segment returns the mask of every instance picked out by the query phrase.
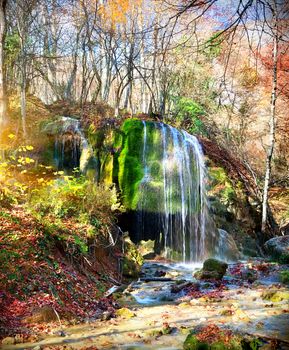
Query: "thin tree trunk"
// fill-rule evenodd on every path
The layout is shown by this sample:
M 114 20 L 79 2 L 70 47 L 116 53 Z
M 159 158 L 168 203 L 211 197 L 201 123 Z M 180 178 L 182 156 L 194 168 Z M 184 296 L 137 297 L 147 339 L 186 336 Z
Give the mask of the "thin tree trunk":
M 22 68 L 24 71 L 21 72 L 22 77 L 21 86 L 21 115 L 22 127 L 24 139 L 25 139 L 27 135 L 26 128 L 26 74 L 25 69 L 24 67 Z
M 6 107 L 7 109 L 6 101 L 5 90 L 4 71 L 4 46 L 6 30 L 6 25 L 5 10 L 6 8 L 7 0 L 0 0 L 0 126 L 4 124 L 6 121 Z
M 276 5 L 275 2 L 272 9 L 274 21 L 273 36 L 273 51 L 272 49 L 273 67 L 271 101 L 270 125 L 269 140 L 269 145 L 267 153 L 266 162 L 266 166 L 264 184 L 263 190 L 262 213 L 262 220 L 261 229 L 262 233 L 265 233 L 267 225 L 268 211 L 268 198 L 269 186 L 271 175 L 272 159 L 274 150 L 275 140 L 276 118 L 276 111 L 277 89 L 277 71 L 278 49 L 278 37 L 277 22 Z

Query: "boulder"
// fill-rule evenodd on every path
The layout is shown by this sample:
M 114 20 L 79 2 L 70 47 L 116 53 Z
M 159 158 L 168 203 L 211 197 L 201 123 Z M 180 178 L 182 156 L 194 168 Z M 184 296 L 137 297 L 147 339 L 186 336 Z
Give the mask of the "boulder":
M 196 278 L 201 279 L 209 280 L 212 279 L 217 280 L 221 280 L 225 274 L 228 266 L 228 264 L 219 260 L 213 258 L 209 258 L 204 262 L 202 270 L 198 271 L 195 275 Z
M 281 263 L 289 263 L 289 235 L 285 235 L 287 236 L 280 236 L 272 238 L 265 243 L 264 247 L 266 252 L 274 259 Z
M 219 235 L 219 245 L 218 249 L 219 249 L 218 255 L 223 258 L 230 261 L 235 261 L 239 259 L 240 257 L 240 253 L 233 237 L 226 231 L 222 229 L 218 229 Z

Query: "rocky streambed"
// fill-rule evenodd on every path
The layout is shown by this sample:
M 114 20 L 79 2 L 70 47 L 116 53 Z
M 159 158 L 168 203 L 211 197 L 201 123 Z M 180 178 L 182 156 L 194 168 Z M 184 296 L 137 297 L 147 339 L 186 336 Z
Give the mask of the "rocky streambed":
M 287 285 L 281 281 L 280 276 L 287 270 L 288 266 L 256 261 L 233 264 L 229 264 L 226 275 L 220 280 L 198 280 L 192 276 L 202 266 L 198 265 L 186 265 L 151 261 L 147 261 L 143 266 L 140 279 L 133 282 L 124 288 L 118 288 L 110 297 L 115 299 L 120 306 L 115 313 L 98 315 L 99 319 L 91 319 L 83 324 L 70 327 L 55 329 L 51 335 L 40 338 L 34 343 L 23 343 L 11 345 L 2 345 L 3 349 L 92 349 L 192 349 L 198 349 L 192 345 L 184 343 L 191 331 L 195 334 L 199 331 L 202 337 L 208 340 L 215 336 L 218 341 L 221 333 L 225 338 L 221 341 L 230 341 L 230 337 L 237 335 L 242 340 L 244 349 L 289 349 L 289 290 Z

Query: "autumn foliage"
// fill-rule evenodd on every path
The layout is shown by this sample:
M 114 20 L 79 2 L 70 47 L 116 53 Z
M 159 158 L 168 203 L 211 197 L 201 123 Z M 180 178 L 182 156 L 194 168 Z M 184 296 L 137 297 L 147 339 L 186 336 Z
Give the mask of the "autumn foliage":
M 277 63 L 277 74 L 278 92 L 284 97 L 289 99 L 289 52 L 287 44 L 280 43 L 278 50 L 279 51 Z M 264 73 L 262 77 L 263 82 L 268 89 L 271 89 L 272 83 L 272 71 L 273 67 L 272 52 L 272 45 L 268 45 L 263 51 L 257 54 L 257 56 L 260 60 L 264 69 Z

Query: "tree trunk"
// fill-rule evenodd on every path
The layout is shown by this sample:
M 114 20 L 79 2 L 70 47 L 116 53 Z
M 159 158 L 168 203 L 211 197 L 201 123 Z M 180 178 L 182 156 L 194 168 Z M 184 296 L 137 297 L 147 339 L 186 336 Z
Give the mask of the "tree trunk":
M 0 126 L 4 124 L 6 121 L 6 101 L 5 90 L 4 71 L 4 46 L 6 30 L 6 21 L 5 12 L 6 8 L 7 0 L 0 0 Z
M 21 89 L 21 115 L 22 127 L 24 139 L 26 139 L 27 134 L 26 129 L 26 74 L 24 70 L 21 74 L 22 74 Z M 21 68 L 24 69 L 24 68 L 25 67 Z
M 272 159 L 274 150 L 275 140 L 276 118 L 276 111 L 277 89 L 277 71 L 278 49 L 278 35 L 277 24 L 276 3 L 272 10 L 273 17 L 274 21 L 273 34 L 273 47 L 272 54 L 273 64 L 272 81 L 271 104 L 270 122 L 269 143 L 266 160 L 266 164 L 264 184 L 263 190 L 262 213 L 262 220 L 261 229 L 262 233 L 265 233 L 267 225 L 268 213 L 268 198 L 269 186 L 271 175 Z

